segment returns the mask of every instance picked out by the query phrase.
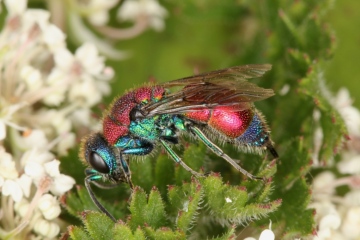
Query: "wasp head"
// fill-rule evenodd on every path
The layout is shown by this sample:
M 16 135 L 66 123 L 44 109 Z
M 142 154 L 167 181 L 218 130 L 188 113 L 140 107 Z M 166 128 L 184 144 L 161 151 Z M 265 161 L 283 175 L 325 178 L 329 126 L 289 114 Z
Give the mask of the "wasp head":
M 82 142 L 81 146 L 80 157 L 85 164 L 90 165 L 91 169 L 87 169 L 86 172 L 87 175 L 94 175 L 94 180 L 103 177 L 111 181 L 118 182 L 125 181 L 125 176 L 122 170 L 120 165 L 117 160 L 117 156 L 114 151 L 114 149 L 110 146 L 101 133 L 94 133 L 85 138 Z

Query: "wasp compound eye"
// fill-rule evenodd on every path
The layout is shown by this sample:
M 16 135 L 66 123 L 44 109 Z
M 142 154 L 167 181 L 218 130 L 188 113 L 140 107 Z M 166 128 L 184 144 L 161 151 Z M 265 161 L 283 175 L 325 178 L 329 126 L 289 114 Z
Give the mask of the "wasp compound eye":
M 108 166 L 104 160 L 100 155 L 95 152 L 91 152 L 89 156 L 89 164 L 96 170 L 101 173 L 105 173 L 103 174 L 109 173 L 110 170 Z
M 116 157 L 114 152 L 112 148 L 108 145 L 106 141 L 100 133 L 96 133 L 87 137 L 87 138 L 84 142 L 83 150 L 84 158 L 86 161 L 92 168 L 100 173 L 107 174 L 111 174 L 116 167 Z

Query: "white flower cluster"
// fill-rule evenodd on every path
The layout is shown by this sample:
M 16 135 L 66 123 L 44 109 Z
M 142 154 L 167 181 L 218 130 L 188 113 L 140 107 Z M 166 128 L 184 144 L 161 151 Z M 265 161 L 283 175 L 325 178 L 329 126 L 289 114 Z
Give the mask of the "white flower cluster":
M 118 10 L 118 17 L 120 20 L 131 21 L 136 21 L 140 18 L 143 17 L 147 18 L 148 22 L 148 26 L 158 31 L 164 30 L 164 23 L 163 18 L 167 15 L 167 11 L 155 0 L 129 0 L 124 2 L 123 6 Z
M 73 54 L 66 48 L 65 35 L 59 28 L 49 22 L 50 13 L 44 10 L 26 8 L 27 4 L 26 0 L 4 0 L 8 14 L 5 24 L 0 33 L 0 187 L 1 194 L 0 225 L 0 239 L 7 239 L 28 237 L 32 234 L 40 238 L 52 239 L 58 235 L 60 230 L 58 217 L 60 213 L 60 207 L 58 197 L 71 189 L 75 183 L 73 178 L 60 173 L 59 168 L 60 163 L 54 156 L 66 154 L 67 150 L 75 145 L 75 138 L 74 129 L 92 126 L 89 108 L 99 103 L 104 94 L 108 94 L 110 90 L 108 81 L 113 77 L 113 70 L 104 65 L 104 59 L 98 55 L 98 51 L 93 44 L 85 43 Z
M 107 39 L 111 39 L 116 40 L 133 38 L 139 35 L 149 28 L 159 31 L 163 30 L 165 25 L 164 19 L 167 15 L 166 9 L 161 6 L 157 0 L 128 0 L 124 1 L 116 0 L 89 0 L 85 1 L 75 0 L 70 2 L 62 1 L 49 1 L 50 10 L 53 16 L 53 20 L 57 26 L 61 26 L 65 29 L 65 24 L 68 23 L 66 27 L 72 33 L 73 39 L 79 42 L 90 41 L 96 45 L 100 52 L 113 59 L 122 59 L 129 55 L 124 52 L 116 49 L 107 41 L 97 36 L 93 31 L 94 30 L 103 35 Z M 117 21 L 121 23 L 124 22 L 129 22 L 132 24 L 129 27 L 123 28 L 109 26 L 109 21 L 110 17 L 109 13 L 112 8 L 115 8 Z M 84 22 L 84 18 L 92 26 L 91 30 Z
M 315 240 L 341 240 L 346 239 L 353 240 L 360 239 L 360 147 L 359 143 L 360 137 L 360 111 L 351 105 L 352 103 L 348 90 L 342 88 L 335 98 L 330 99 L 331 103 L 336 107 L 343 118 L 348 129 L 350 141 L 348 141 L 346 150 L 342 153 L 341 160 L 336 166 L 337 170 L 342 176 L 337 178 L 332 172 L 328 171 L 322 172 L 314 178 L 313 185 L 313 202 L 308 206 L 316 210 L 315 220 L 318 225 L 317 233 L 314 237 Z M 350 190 L 343 196 L 336 194 L 336 188 L 340 186 L 346 186 Z M 322 134 L 315 134 L 315 143 L 322 140 Z

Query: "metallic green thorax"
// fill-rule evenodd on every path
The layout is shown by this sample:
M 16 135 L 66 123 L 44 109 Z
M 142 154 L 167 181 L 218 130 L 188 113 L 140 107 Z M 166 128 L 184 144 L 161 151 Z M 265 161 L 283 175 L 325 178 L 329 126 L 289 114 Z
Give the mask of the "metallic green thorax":
M 184 120 L 178 116 L 166 114 L 163 115 L 158 115 L 150 118 L 146 118 L 139 120 L 131 122 L 129 129 L 131 134 L 135 135 L 140 138 L 146 139 L 149 141 L 157 141 L 161 137 L 169 137 L 176 136 L 176 130 L 185 130 Z

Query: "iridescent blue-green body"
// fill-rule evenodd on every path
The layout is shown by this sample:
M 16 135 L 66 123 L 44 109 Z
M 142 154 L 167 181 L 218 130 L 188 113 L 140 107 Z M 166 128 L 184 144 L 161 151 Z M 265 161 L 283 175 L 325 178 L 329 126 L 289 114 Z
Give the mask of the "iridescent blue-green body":
M 263 89 L 247 81 L 245 79 L 262 76 L 272 65 L 266 64 L 262 65 L 249 65 L 229 68 L 173 81 L 153 86 L 148 85 L 129 92 L 114 100 L 108 111 L 104 114 L 103 123 L 103 132 L 93 134 L 83 140 L 83 150 L 81 156 L 91 167 L 87 171 L 86 186 L 93 200 L 98 207 L 109 216 L 112 217 L 96 199 L 88 183 L 92 182 L 100 187 L 108 188 L 108 185 L 97 182 L 101 178 L 115 183 L 126 182 L 132 186 L 128 157 L 134 155 L 146 155 L 152 152 L 156 146 L 160 145 L 168 152 L 171 158 L 193 174 L 199 176 L 203 176 L 186 165 L 170 146 L 178 143 L 180 134 L 191 134 L 245 175 L 253 179 L 258 179 L 242 168 L 216 145 L 214 141 L 228 142 L 244 150 L 259 150 L 268 149 L 276 159 L 278 156 L 270 139 L 270 131 L 261 113 L 254 107 L 253 102 L 267 98 L 273 95 L 273 91 L 269 89 Z M 169 89 L 174 87 L 182 89 L 171 93 Z

